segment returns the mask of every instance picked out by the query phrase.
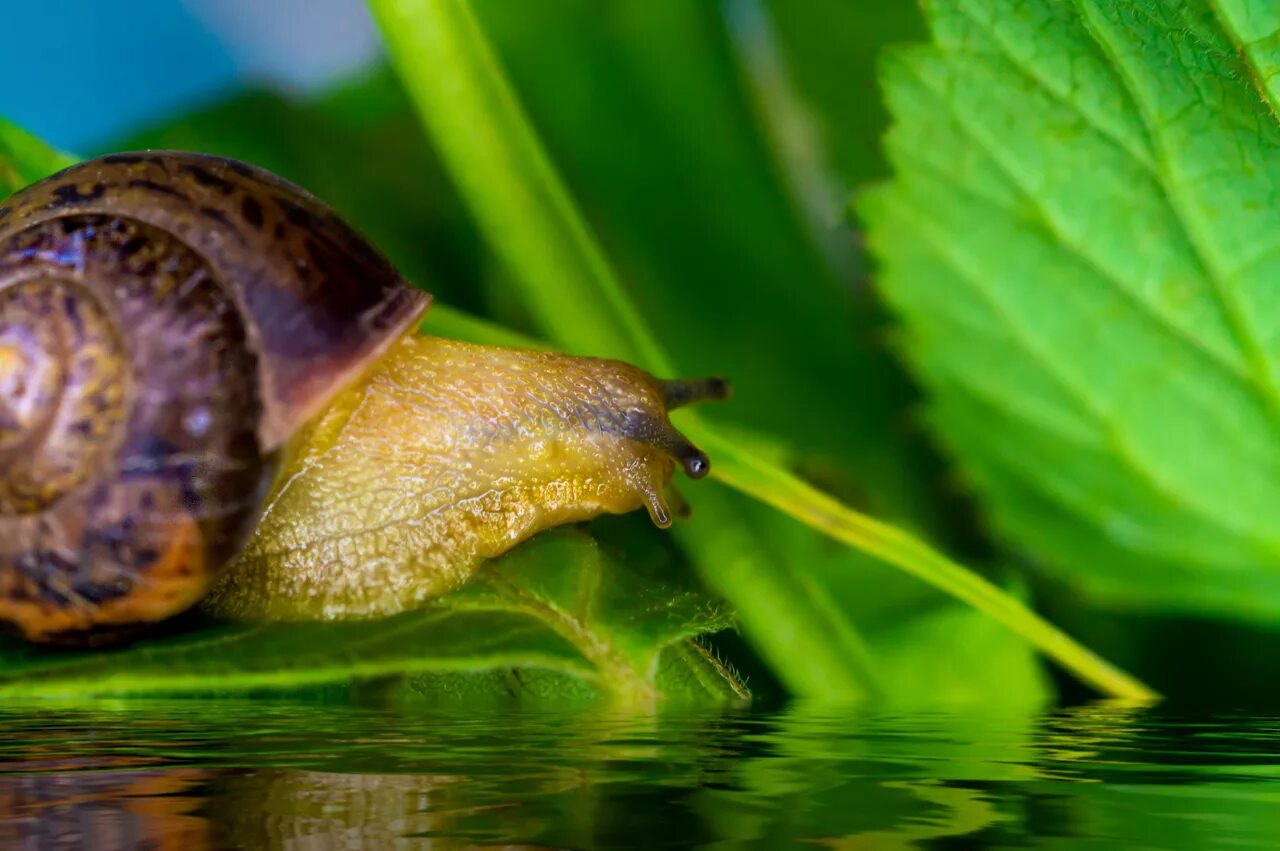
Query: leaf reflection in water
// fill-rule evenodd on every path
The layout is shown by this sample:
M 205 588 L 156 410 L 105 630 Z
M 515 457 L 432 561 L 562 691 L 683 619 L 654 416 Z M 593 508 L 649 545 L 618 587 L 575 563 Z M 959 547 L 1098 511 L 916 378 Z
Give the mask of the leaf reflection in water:
M 188 702 L 0 709 L 0 846 L 79 849 L 172 848 L 450 848 L 482 845 L 595 848 L 685 847 L 720 843 L 755 847 L 928 848 L 961 838 L 967 847 L 1127 848 L 1139 843 L 1161 848 L 1270 847 L 1280 843 L 1274 805 L 1280 794 L 1279 725 L 1274 718 L 1223 717 L 1191 718 L 1115 704 L 1097 704 L 1041 715 L 968 712 L 894 715 L 796 704 L 782 711 L 661 712 L 648 714 L 488 712 L 481 715 L 428 710 Z

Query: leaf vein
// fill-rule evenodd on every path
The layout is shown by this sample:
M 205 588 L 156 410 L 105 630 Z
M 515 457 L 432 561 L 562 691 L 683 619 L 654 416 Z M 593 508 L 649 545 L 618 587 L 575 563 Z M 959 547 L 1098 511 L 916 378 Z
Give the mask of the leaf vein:
M 931 230 L 929 219 L 917 212 L 918 236 L 933 247 L 935 255 L 955 272 L 957 281 L 967 286 L 971 292 L 988 305 L 994 315 L 1008 330 L 1015 345 L 1031 359 L 1098 424 L 1115 456 L 1139 479 L 1174 506 L 1208 520 L 1223 529 L 1263 545 L 1269 550 L 1277 551 L 1277 543 L 1257 536 L 1253 529 L 1229 525 L 1197 505 L 1192 495 L 1181 493 L 1173 483 L 1163 480 L 1159 475 L 1159 470 L 1144 463 L 1131 449 L 1125 436 L 1107 414 L 1092 401 L 1084 390 L 1056 365 L 1053 359 L 1033 342 L 1034 338 L 996 296 L 980 283 L 982 276 L 968 269 Z
M 1191 204 L 1169 170 L 1171 164 L 1168 152 L 1161 158 L 1162 138 L 1149 105 L 1139 94 L 1136 82 L 1128 72 L 1102 27 L 1087 6 L 1088 0 L 1073 0 L 1087 31 L 1115 69 L 1118 80 L 1126 89 L 1150 135 L 1158 157 L 1165 164 L 1161 171 L 1165 179 L 1156 182 L 1188 245 L 1194 254 L 1238 344 L 1245 354 L 1252 380 L 1250 384 L 1262 398 L 1274 417 L 1280 416 L 1280 388 L 1276 387 L 1265 348 L 1255 333 L 1243 307 L 1229 291 L 1223 272 L 1212 262 L 1205 235 L 1194 226 L 1189 211 Z M 1129 2 L 1127 7 L 1142 15 L 1142 9 Z M 1189 28 L 1187 32 L 1192 38 L 1203 41 Z
M 1157 176 L 1156 166 L 1146 151 L 1136 148 L 1121 135 L 1086 110 L 1085 105 L 1055 90 L 1050 79 L 1035 71 L 1033 64 L 1024 61 L 1014 53 L 1008 41 L 1001 36 L 996 28 L 981 20 L 972 10 L 970 4 L 966 3 L 959 8 L 964 16 L 988 35 L 1014 70 L 1057 103 L 1070 109 L 1078 115 L 1094 130 L 1126 154 L 1139 167 L 1153 177 Z
M 1073 242 L 1059 228 L 1047 210 L 1028 186 L 1016 176 L 1016 172 L 1000 155 L 995 147 L 980 136 L 958 110 L 951 110 L 958 128 L 987 155 L 1026 203 L 1028 210 L 1036 214 L 1032 220 L 1049 239 L 1059 245 L 1101 277 L 1117 295 L 1176 339 L 1200 354 L 1211 364 L 1219 368 L 1254 393 L 1258 390 L 1248 373 L 1168 317 L 1128 288 L 1121 279 L 1088 251 L 1086 247 Z M 912 69 L 916 80 L 946 104 L 945 92 L 939 90 Z M 995 203 L 989 199 L 982 200 L 1005 212 L 1016 215 L 1016 211 Z

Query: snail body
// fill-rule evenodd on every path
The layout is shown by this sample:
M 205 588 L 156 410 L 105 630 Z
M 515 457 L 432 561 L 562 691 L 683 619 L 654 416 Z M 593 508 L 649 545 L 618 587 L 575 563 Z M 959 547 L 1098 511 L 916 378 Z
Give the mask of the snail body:
M 661 381 L 622 362 L 468 344 L 415 333 L 429 301 L 331 210 L 299 188 L 250 165 L 199 154 L 151 152 L 115 155 L 80 164 L 21 191 L 0 207 L 0 624 L 34 641 L 83 642 L 118 636 L 181 612 L 200 601 L 216 614 L 255 619 L 313 619 L 388 615 L 456 588 L 481 564 L 549 526 L 646 507 L 659 526 L 671 523 L 664 490 L 677 464 L 695 477 L 706 472 L 708 460 L 667 421 L 669 408 L 727 393 L 721 381 Z

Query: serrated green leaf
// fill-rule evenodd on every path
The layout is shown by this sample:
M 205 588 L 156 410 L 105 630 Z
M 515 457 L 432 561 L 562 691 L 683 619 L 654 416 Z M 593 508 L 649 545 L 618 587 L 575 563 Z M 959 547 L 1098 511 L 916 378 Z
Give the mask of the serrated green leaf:
M 680 573 L 661 560 L 639 567 L 623 564 L 582 532 L 563 530 L 549 533 L 488 564 L 480 578 L 461 592 L 418 610 L 387 619 L 351 622 L 252 625 L 208 624 L 171 635 L 149 637 L 128 648 L 86 652 L 48 649 L 0 641 L 0 697 L 166 696 L 298 692 L 382 677 L 414 675 L 449 686 L 451 691 L 433 695 L 436 701 L 492 693 L 491 684 L 514 670 L 528 670 L 528 679 L 553 677 L 558 695 L 644 706 L 665 698 L 717 702 L 745 699 L 746 690 L 732 670 L 690 642 L 694 637 L 727 627 L 726 614 L 695 588 L 679 583 Z M 510 697 L 539 696 L 530 689 Z
M 861 205 L 884 268 L 883 288 L 909 327 L 907 353 L 932 392 L 934 420 L 1006 536 L 1031 550 L 1041 563 L 1088 595 L 1132 606 L 1272 619 L 1280 606 L 1280 397 L 1277 368 L 1280 355 L 1280 254 L 1274 250 L 1280 227 L 1280 127 L 1274 111 L 1274 13 L 1267 4 L 1194 0 L 1155 4 L 1116 0 L 1081 0 L 1077 3 L 939 0 L 929 6 L 934 45 L 897 51 L 884 64 L 884 83 L 896 123 L 886 143 L 898 177 Z

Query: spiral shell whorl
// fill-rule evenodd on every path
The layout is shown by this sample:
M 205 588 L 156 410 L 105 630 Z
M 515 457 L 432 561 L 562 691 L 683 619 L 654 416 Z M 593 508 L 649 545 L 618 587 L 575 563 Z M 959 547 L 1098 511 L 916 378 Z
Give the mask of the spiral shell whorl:
M 274 466 L 259 448 L 256 427 L 261 414 L 255 380 L 257 361 L 232 298 L 201 257 L 163 231 L 128 219 L 99 216 L 65 216 L 36 224 L 11 237 L 0 258 L 0 388 L 6 390 L 0 412 L 0 550 L 0 617 L 33 638 L 47 638 L 155 620 L 183 609 L 202 596 L 216 570 L 242 543 Z
M 91 475 L 99 458 L 111 449 L 112 437 L 120 431 L 125 414 L 124 402 L 128 377 L 122 354 L 122 341 L 105 310 L 89 292 L 62 281 L 35 278 L 0 292 L 0 470 L 0 514 L 26 514 L 43 510 Z

